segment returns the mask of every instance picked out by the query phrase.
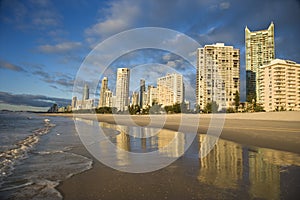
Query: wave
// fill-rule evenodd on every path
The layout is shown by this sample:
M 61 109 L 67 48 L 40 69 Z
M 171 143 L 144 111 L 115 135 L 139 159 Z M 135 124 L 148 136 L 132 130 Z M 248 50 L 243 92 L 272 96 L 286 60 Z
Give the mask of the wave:
M 15 165 L 18 161 L 28 158 L 28 152 L 33 149 L 36 143 L 38 143 L 40 136 L 43 135 L 47 134 L 55 124 L 50 123 L 50 120 L 46 120 L 48 121 L 44 121 L 44 126 L 45 127 L 34 130 L 32 135 L 27 136 L 26 138 L 14 144 L 15 148 L 10 149 L 0 153 L 0 188 L 3 183 L 3 179 L 8 176 L 11 175 Z

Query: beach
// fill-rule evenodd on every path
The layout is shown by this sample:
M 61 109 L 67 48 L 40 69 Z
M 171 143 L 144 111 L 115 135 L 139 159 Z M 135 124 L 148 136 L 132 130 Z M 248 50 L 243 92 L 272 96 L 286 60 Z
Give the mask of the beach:
M 174 162 L 163 168 L 149 173 L 128 173 L 113 169 L 98 161 L 82 144 L 71 150 L 75 154 L 82 155 L 93 160 L 93 168 L 76 175 L 62 182 L 57 188 L 65 199 L 296 199 L 299 195 L 300 172 L 299 137 L 299 112 L 292 113 L 272 113 L 250 114 L 226 115 L 224 127 L 220 138 L 228 138 L 233 141 L 220 139 L 216 144 L 213 150 L 205 157 L 199 158 L 198 151 L 205 138 L 205 134 L 197 134 L 190 148 Z M 144 126 L 149 125 L 150 121 L 149 116 L 131 116 L 133 121 L 129 120 L 129 116 L 121 116 L 124 125 L 131 126 L 138 124 Z M 181 115 L 169 115 L 163 128 L 177 131 Z M 212 115 L 202 115 L 200 124 L 199 133 L 204 133 Z M 138 142 L 142 142 L 142 140 L 130 136 L 130 142 L 117 139 L 116 146 L 119 142 L 123 146 L 133 147 Z M 110 115 L 96 115 L 99 121 L 105 121 L 112 124 L 119 120 Z M 82 114 L 80 117 L 87 119 L 93 119 L 95 115 Z M 115 126 L 104 123 L 106 128 L 114 129 Z M 147 149 L 152 144 L 145 142 Z M 150 124 L 158 127 L 158 122 Z M 193 116 L 189 115 L 189 120 L 193 120 Z M 163 138 L 158 137 L 158 143 Z M 63 115 L 69 117 L 73 115 Z
M 243 144 L 274 149 L 296 153 L 300 153 L 300 112 L 296 111 L 291 111 L 289 112 L 272 112 L 250 113 L 215 114 L 199 114 L 201 115 L 190 114 L 158 115 L 153 116 L 154 120 L 148 115 L 122 115 L 100 114 L 77 114 L 73 116 L 73 114 L 49 114 L 49 116 L 54 116 L 77 117 L 87 119 L 96 120 L 109 123 L 132 126 L 142 126 L 161 127 L 163 122 L 163 128 L 175 131 L 179 131 L 181 129 L 187 132 L 191 129 L 203 134 L 207 133 L 208 128 L 213 125 L 209 124 L 212 122 L 217 123 L 217 127 L 221 129 L 220 138 Z

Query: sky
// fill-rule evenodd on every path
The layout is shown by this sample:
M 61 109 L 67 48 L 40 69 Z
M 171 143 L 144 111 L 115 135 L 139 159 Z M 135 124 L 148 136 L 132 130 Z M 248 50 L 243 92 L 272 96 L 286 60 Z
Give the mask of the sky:
M 275 50 L 276 58 L 291 60 L 300 63 L 300 22 L 300 0 L 252 0 L 248 1 L 234 0 L 153 0 L 149 1 L 135 0 L 114 0 L 110 1 L 82 0 L 1 0 L 0 5 L 0 109 L 21 110 L 47 110 L 54 102 L 61 106 L 69 104 L 73 94 L 73 84 L 81 65 L 97 45 L 118 33 L 132 29 L 146 27 L 159 27 L 174 30 L 187 35 L 202 45 L 210 44 L 221 42 L 240 49 L 241 55 L 241 96 L 244 100 L 245 84 L 244 30 L 247 25 L 251 31 L 256 30 L 267 29 L 273 20 L 275 27 Z M 166 71 L 178 72 L 183 74 L 186 82 L 190 87 L 186 93 L 189 98 L 193 99 L 196 75 L 196 71 L 184 60 L 171 52 L 151 49 L 132 51 L 113 61 L 106 72 L 109 79 L 109 85 L 113 91 L 115 76 L 116 67 L 130 67 L 138 73 L 131 75 L 131 91 L 137 90 L 140 78 L 145 78 L 147 85 L 156 81 L 150 79 L 148 71 L 163 76 Z M 167 70 L 162 72 L 159 67 L 164 65 Z M 99 91 L 95 90 L 90 91 L 97 95 Z M 99 74 L 99 81 L 104 76 Z

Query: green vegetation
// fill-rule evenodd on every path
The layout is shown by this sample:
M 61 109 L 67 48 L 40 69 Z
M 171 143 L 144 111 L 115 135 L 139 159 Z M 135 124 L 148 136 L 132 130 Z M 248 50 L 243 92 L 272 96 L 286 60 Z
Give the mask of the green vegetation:
M 138 105 L 134 105 L 136 106 L 130 105 L 132 106 L 128 106 L 129 113 L 132 115 L 139 114 L 141 109 L 140 110 L 140 106 Z
M 236 91 L 234 101 L 235 107 L 235 111 L 238 112 L 238 108 L 240 104 L 240 96 L 238 91 Z
M 219 105 L 214 101 L 207 103 L 204 109 L 204 112 L 207 113 L 217 113 L 218 111 L 218 109 Z
M 96 113 L 103 114 L 111 114 L 113 110 L 112 109 L 114 108 L 108 107 L 99 107 L 101 108 L 96 108 L 95 111 Z

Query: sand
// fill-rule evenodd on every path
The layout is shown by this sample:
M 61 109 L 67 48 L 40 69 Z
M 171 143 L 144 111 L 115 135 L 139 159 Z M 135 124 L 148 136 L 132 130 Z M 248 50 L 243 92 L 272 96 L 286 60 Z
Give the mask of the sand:
M 225 186 L 221 187 L 200 183 L 197 179 L 199 168 L 199 160 L 186 157 L 182 157 L 174 163 L 167 167 L 157 171 L 143 174 L 133 174 L 121 172 L 110 168 L 104 165 L 91 156 L 82 144 L 71 151 L 73 152 L 91 158 L 94 162 L 92 169 L 77 175 L 61 183 L 57 189 L 61 192 L 65 199 L 162 199 L 232 199 L 236 198 L 249 199 L 248 193 L 244 191 L 232 191 Z M 248 113 L 226 114 L 224 120 L 224 124 L 220 138 L 233 141 L 250 147 L 254 146 L 274 149 L 296 153 L 300 154 L 300 112 L 278 112 L 276 113 Z M 222 122 L 224 116 L 220 115 L 202 114 L 201 113 L 199 123 L 195 123 L 200 115 L 167 115 L 167 117 L 158 115 L 153 120 L 148 116 L 131 116 L 125 115 L 115 116 L 107 114 L 80 114 L 75 117 L 97 120 L 103 122 L 114 123 L 126 125 L 136 125 L 143 126 L 160 127 L 163 121 L 163 128 L 176 131 L 180 128 L 187 131 L 196 129 L 198 133 L 206 133 L 210 125 L 211 121 Z M 73 117 L 73 114 L 47 114 L 53 116 L 58 116 Z M 188 123 L 181 124 L 182 118 L 187 119 Z
M 223 129 L 220 135 L 220 138 L 236 142 L 242 144 L 292 152 L 300 154 L 300 112 L 296 111 L 290 111 L 288 112 L 273 112 L 251 113 L 215 114 L 200 114 L 202 115 L 191 114 L 157 115 L 153 116 L 144 115 L 122 115 L 100 114 L 77 114 L 73 116 L 73 114 L 47 114 L 52 116 L 78 117 L 88 119 L 97 120 L 102 122 L 115 123 L 122 125 L 135 126 L 147 126 L 163 128 L 175 131 L 183 131 L 186 133 L 190 131 L 195 131 L 205 134 L 209 128 L 213 128 L 214 126 L 209 123 L 216 123 L 215 127 Z M 152 116 L 154 120 L 151 121 Z

